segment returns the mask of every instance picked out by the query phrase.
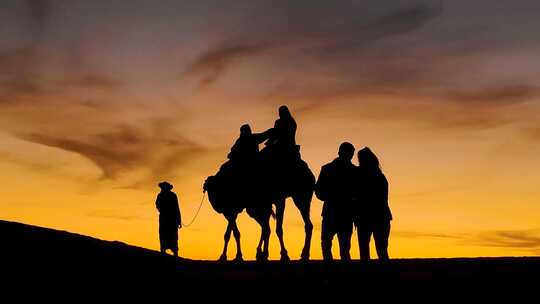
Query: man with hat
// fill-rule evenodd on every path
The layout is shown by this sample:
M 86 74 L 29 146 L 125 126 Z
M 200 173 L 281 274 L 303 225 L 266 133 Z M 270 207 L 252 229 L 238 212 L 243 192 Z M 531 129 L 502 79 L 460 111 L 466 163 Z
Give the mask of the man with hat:
M 166 253 L 166 249 L 170 249 L 176 258 L 178 255 L 178 229 L 182 228 L 181 217 L 177 195 L 172 191 L 173 185 L 165 181 L 158 184 L 161 190 L 161 191 L 157 196 L 156 203 L 156 207 L 159 212 L 159 225 L 160 249 L 162 253 Z

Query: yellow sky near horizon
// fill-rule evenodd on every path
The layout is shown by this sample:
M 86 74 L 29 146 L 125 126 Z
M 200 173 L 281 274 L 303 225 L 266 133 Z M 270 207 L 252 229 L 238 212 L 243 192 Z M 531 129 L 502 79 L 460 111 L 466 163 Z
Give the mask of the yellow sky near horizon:
M 296 117 L 299 126 L 298 141 L 302 146 L 303 157 L 317 176 L 321 166 L 335 157 L 338 144 L 347 139 L 358 147 L 370 146 L 379 156 L 390 183 L 390 205 L 395 218 L 392 224 L 390 251 L 392 257 L 435 257 L 524 255 L 539 254 L 533 238 L 538 234 L 539 192 L 536 187 L 540 162 L 535 156 L 539 149 L 515 150 L 515 145 L 506 146 L 508 141 L 519 141 L 510 127 L 472 132 L 442 128 L 438 130 L 400 121 L 358 120 L 356 112 L 370 112 L 369 101 L 361 107 L 354 103 L 343 102 L 336 105 L 329 104 L 315 112 L 300 112 Z M 102 178 L 102 170 L 85 156 L 58 148 L 25 141 L 4 133 L 0 138 L 2 145 L 0 168 L 1 197 L 0 210 L 3 219 L 66 230 L 109 240 L 116 240 L 152 249 L 158 249 L 157 218 L 154 202 L 160 176 L 143 179 L 146 183 L 133 186 L 134 176 L 144 176 L 144 164 L 133 172 L 113 178 Z M 224 128 L 200 132 L 214 132 L 212 140 L 214 147 L 199 154 L 189 154 L 189 161 L 181 163 L 176 174 L 170 180 L 179 196 L 184 221 L 191 219 L 202 196 L 202 183 L 207 176 L 215 173 L 237 135 L 237 126 L 249 120 L 258 131 L 269 127 L 276 114 L 274 109 L 253 107 L 245 118 L 238 112 L 236 116 L 217 117 L 213 122 L 225 120 Z M 205 201 L 200 214 L 193 225 L 180 231 L 181 256 L 194 259 L 216 259 L 222 247 L 226 221 Z M 303 243 L 304 232 L 301 217 L 292 203 L 288 201 L 284 226 L 286 243 L 292 257 L 298 257 Z M 244 213 L 239 219 L 244 256 L 252 260 L 261 228 Z M 320 243 L 321 202 L 314 198 L 311 213 L 315 228 L 312 244 L 312 258 L 321 258 Z M 274 232 L 271 239 L 271 258 L 279 258 L 278 242 Z M 368 97 L 374 100 L 377 107 L 389 101 L 382 97 Z M 187 129 L 197 130 L 200 122 L 193 118 L 192 125 L 183 125 Z M 355 237 L 352 250 L 353 257 L 359 257 Z M 228 255 L 233 256 L 235 245 L 231 242 Z
M 390 184 L 390 206 L 394 215 L 390 245 L 390 257 L 432 257 L 540 255 L 540 51 L 538 1 L 506 2 L 452 0 L 424 1 L 343 1 L 237 0 L 233 2 L 207 1 L 106 1 L 1 0 L 0 6 L 0 218 L 79 233 L 154 249 L 158 248 L 157 215 L 154 204 L 158 181 L 167 180 L 174 184 L 185 220 L 191 218 L 201 198 L 203 180 L 216 172 L 239 133 L 241 124 L 250 123 L 256 132 L 273 126 L 279 104 L 287 104 L 298 123 L 297 139 L 305 160 L 317 176 L 321 166 L 333 159 L 341 142 L 350 141 L 358 148 L 369 146 L 380 158 Z M 226 222 L 206 201 L 194 225 L 179 232 L 182 257 L 216 260 L 221 251 Z M 285 213 L 285 240 L 292 258 L 299 257 L 304 231 L 299 213 L 289 201 Z M 245 258 L 253 259 L 260 229 L 245 213 L 239 219 Z M 315 225 L 311 257 L 321 258 L 320 242 L 321 202 L 313 199 L 311 217 Z M 272 233 L 270 258 L 279 258 L 278 240 Z M 358 257 L 357 246 L 353 245 L 353 257 Z

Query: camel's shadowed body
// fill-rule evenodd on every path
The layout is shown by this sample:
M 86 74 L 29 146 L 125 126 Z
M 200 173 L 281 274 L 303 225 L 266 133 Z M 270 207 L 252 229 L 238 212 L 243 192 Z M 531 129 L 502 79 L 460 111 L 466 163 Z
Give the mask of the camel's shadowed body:
M 237 244 L 237 261 L 242 258 L 240 242 L 240 233 L 236 223 L 236 218 L 245 208 L 249 216 L 255 219 L 261 227 L 261 237 L 257 249 L 257 260 L 267 260 L 270 234 L 270 217 L 273 213 L 271 205 L 276 205 L 276 230 L 280 243 L 282 260 L 290 260 L 283 239 L 283 221 L 286 198 L 291 197 L 301 214 L 305 224 L 305 241 L 301 256 L 303 260 L 309 259 L 311 239 L 313 226 L 310 219 L 310 208 L 315 182 L 315 178 L 308 166 L 300 157 L 299 150 L 297 154 L 288 161 L 281 158 L 276 158 L 274 153 L 269 153 L 267 147 L 261 151 L 261 157 L 255 168 L 237 168 L 229 161 L 223 164 L 216 175 L 208 177 L 203 187 L 208 193 L 209 200 L 216 211 L 224 215 L 228 222 L 224 238 L 225 243 L 220 260 L 225 260 L 227 248 L 231 232 L 233 233 Z
M 230 160 L 222 165 L 216 175 L 208 177 L 204 184 L 204 190 L 208 192 L 208 198 L 215 211 L 222 214 L 226 219 L 228 223 L 224 237 L 224 248 L 219 260 L 226 261 L 227 248 L 231 233 L 235 236 L 237 247 L 236 261 L 242 260 L 242 254 L 240 240 L 240 232 L 236 223 L 237 216 L 246 208 L 248 213 L 261 227 L 261 239 L 259 243 L 258 253 L 263 242 L 266 241 L 264 247 L 264 252 L 268 253 L 268 241 L 270 233 L 269 219 L 272 213 L 272 207 L 267 195 L 260 196 L 257 190 L 257 183 L 252 179 L 246 179 L 244 174 L 235 171 Z
M 296 206 L 299 210 L 304 222 L 305 234 L 305 240 L 301 256 L 301 260 L 308 260 L 310 255 L 310 250 L 313 226 L 310 217 L 310 210 L 315 184 L 315 177 L 305 161 L 301 160 L 300 150 L 300 146 L 295 146 L 295 150 L 293 154 L 289 154 L 272 151 L 267 147 L 261 151 L 262 165 L 267 178 L 266 185 L 270 188 L 269 192 L 272 204 L 276 205 L 276 233 L 280 242 L 281 254 L 281 260 L 286 261 L 290 259 L 284 243 L 283 236 L 283 223 L 286 199 L 291 198 Z

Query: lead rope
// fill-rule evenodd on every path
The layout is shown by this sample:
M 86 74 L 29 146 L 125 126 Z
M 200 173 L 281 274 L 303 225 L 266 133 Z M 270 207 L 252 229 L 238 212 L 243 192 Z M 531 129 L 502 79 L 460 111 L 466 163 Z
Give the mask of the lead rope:
M 204 201 L 206 195 L 206 191 L 205 191 L 202 198 L 198 208 L 194 216 L 191 221 L 187 224 L 186 225 L 183 221 L 182 223 L 182 227 L 190 227 L 193 223 L 197 217 L 200 211 Z

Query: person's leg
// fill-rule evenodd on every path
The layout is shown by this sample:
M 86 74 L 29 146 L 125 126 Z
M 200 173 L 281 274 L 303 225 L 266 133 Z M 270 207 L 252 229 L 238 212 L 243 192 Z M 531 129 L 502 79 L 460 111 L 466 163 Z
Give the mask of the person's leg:
M 160 251 L 162 254 L 166 254 L 166 245 L 165 234 L 163 227 L 163 225 L 160 221 L 159 226 L 159 233 L 160 247 Z
M 374 237 L 376 249 L 379 260 L 384 261 L 389 261 L 388 248 L 388 241 L 390 233 L 391 226 L 390 221 L 385 221 L 376 224 L 374 231 Z
M 179 249 L 178 242 L 179 239 L 178 234 L 178 228 L 176 227 L 174 227 L 173 240 L 172 247 L 173 255 L 176 257 L 178 257 L 178 253 Z
M 359 222 L 358 224 L 357 222 L 357 233 L 359 246 L 360 260 L 367 261 L 371 260 L 370 259 L 370 241 L 372 232 L 371 231 L 370 225 L 366 223 Z
M 333 229 L 331 220 L 326 217 L 323 217 L 322 221 L 321 232 L 321 243 L 323 258 L 324 260 L 329 261 L 333 260 L 331 249 L 332 245 L 332 240 L 335 233 L 334 234 L 334 229 Z
M 162 240 L 160 240 L 160 251 L 162 254 L 166 254 L 166 247 L 164 245 Z
M 346 261 L 350 261 L 350 251 L 352 232 L 353 229 L 351 221 L 345 220 L 344 222 L 340 224 L 340 228 L 338 234 L 338 238 L 340 250 L 340 254 L 341 260 Z

